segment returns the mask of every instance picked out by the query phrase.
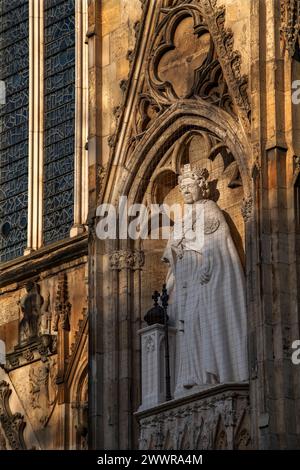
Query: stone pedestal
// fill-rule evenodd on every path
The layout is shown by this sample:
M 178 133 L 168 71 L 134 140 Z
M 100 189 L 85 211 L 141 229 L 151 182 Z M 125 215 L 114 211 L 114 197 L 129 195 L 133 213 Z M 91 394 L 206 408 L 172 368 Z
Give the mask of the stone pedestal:
M 150 408 L 166 401 L 166 385 L 165 362 L 165 329 L 163 325 L 159 324 L 154 324 L 138 331 L 141 337 L 142 365 L 142 402 L 139 411 Z M 170 326 L 168 329 L 170 364 L 171 388 L 171 393 L 173 397 L 175 378 L 175 344 L 176 328 Z
M 139 450 L 151 449 L 162 450 L 194 450 L 217 449 L 251 449 L 249 405 L 249 385 L 245 383 L 227 384 L 217 385 L 205 390 L 183 398 L 169 401 L 143 411 L 139 411 L 135 414 L 140 426 Z

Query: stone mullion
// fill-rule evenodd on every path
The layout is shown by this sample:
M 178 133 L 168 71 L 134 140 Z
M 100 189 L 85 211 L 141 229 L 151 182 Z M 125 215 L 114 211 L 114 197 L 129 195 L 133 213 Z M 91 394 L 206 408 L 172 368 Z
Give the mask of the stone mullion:
M 74 179 L 74 224 L 71 230 L 71 236 L 75 236 L 83 232 L 87 216 L 87 196 L 88 192 L 87 155 L 86 146 L 88 135 L 88 114 L 87 110 L 88 102 L 88 89 L 87 85 L 88 79 L 88 48 L 85 40 L 88 27 L 87 18 L 87 2 L 84 0 L 78 0 L 75 4 L 75 99 L 75 134 Z
M 27 247 L 24 254 L 28 254 L 42 246 L 43 212 L 43 168 L 44 152 L 43 148 L 44 104 L 44 0 L 29 0 L 29 131 L 28 154 L 29 161 L 28 190 L 28 232 Z

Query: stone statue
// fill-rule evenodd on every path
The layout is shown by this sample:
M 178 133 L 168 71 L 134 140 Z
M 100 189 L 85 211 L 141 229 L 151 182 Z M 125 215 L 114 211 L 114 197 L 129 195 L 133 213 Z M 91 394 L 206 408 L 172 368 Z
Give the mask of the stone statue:
M 169 264 L 167 286 L 173 300 L 171 311 L 176 311 L 177 323 L 181 325 L 180 331 L 175 397 L 185 393 L 187 389 L 193 389 L 219 383 L 246 381 L 248 378 L 247 343 L 247 328 L 244 275 L 240 260 L 222 211 L 214 201 L 208 199 L 209 192 L 207 180 L 209 172 L 205 169 L 193 171 L 189 165 L 185 165 L 183 173 L 179 178 L 180 189 L 183 195 L 185 204 L 192 205 L 192 213 L 196 209 L 196 218 L 202 213 L 202 225 L 197 225 L 197 230 L 203 230 L 203 237 L 188 237 L 185 227 L 180 240 L 172 234 L 162 259 Z
M 44 302 L 43 298 L 40 294 L 40 290 L 39 285 L 33 282 L 28 282 L 25 287 L 26 289 L 26 293 L 19 302 L 20 309 L 23 317 L 20 322 L 20 344 L 23 344 L 34 339 L 38 336 L 40 324 L 40 318 L 41 308 Z

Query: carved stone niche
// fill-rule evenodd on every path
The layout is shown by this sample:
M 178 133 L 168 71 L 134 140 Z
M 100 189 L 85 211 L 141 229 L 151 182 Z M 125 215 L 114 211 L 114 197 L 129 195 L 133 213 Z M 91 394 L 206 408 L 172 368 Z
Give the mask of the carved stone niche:
M 50 301 L 50 296 L 49 292 L 45 300 L 40 293 L 40 287 L 38 283 L 30 281 L 25 286 L 26 292 L 18 302 L 20 311 L 19 336 L 18 344 L 15 346 L 14 351 L 6 355 L 6 370 L 11 370 L 22 365 L 29 363 L 56 352 L 56 335 L 52 335 L 53 329 L 51 325 L 53 322 Z
M 251 449 L 249 409 L 249 393 L 247 384 L 223 384 L 187 397 L 170 401 L 142 412 L 138 412 L 135 414 L 140 426 L 139 450 L 194 450 L 217 449 Z

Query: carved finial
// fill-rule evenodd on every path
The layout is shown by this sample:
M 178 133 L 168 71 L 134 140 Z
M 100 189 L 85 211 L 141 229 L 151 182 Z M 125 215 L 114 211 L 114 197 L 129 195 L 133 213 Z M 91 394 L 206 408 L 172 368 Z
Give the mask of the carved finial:
M 160 296 L 159 292 L 156 290 L 155 290 L 152 296 L 152 298 L 154 301 L 154 306 L 156 307 L 158 304 L 158 300 Z

